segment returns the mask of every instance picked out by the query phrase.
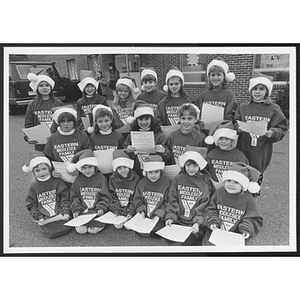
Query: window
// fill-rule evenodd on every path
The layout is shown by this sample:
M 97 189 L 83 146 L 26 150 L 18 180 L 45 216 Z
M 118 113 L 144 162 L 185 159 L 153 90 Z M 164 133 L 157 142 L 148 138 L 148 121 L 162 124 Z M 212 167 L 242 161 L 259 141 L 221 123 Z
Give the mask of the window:
M 278 84 L 286 84 L 287 81 L 289 81 L 289 54 L 257 54 L 255 56 L 254 69 L 254 73 L 257 72 L 273 77 L 273 83 Z
M 75 59 L 70 59 L 66 61 L 67 63 L 68 74 L 70 79 L 70 80 L 74 81 L 78 81 L 79 80 L 77 67 L 75 63 Z
M 30 69 L 34 67 L 31 65 L 17 65 L 16 68 L 21 79 L 27 79 L 27 74 L 30 73 Z
M 185 80 L 185 84 L 204 84 L 206 81 L 206 59 L 207 55 L 205 54 L 182 54 L 181 57 L 181 71 L 183 72 Z

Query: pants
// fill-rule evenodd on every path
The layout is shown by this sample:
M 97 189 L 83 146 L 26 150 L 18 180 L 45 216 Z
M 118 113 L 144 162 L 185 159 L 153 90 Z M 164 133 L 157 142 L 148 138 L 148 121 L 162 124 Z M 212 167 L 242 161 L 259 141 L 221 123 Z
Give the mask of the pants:
M 41 232 L 42 232 L 44 236 L 50 239 L 58 237 L 64 235 L 68 233 L 72 230 L 72 227 L 66 226 L 63 224 L 67 221 L 61 220 L 60 220 L 50 223 L 49 223 L 43 226 L 38 225 Z

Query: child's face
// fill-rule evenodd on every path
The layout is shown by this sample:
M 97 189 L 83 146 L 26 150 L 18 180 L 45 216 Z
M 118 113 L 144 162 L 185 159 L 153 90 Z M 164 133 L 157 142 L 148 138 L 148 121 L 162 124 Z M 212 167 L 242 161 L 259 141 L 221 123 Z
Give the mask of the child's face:
M 230 139 L 226 137 L 220 137 L 217 143 L 218 147 L 222 150 L 226 151 L 227 149 L 227 151 L 232 149 L 233 140 Z
M 95 86 L 91 84 L 87 84 L 85 88 L 85 92 L 88 96 L 92 96 L 95 92 L 96 90 Z
M 43 81 L 39 83 L 38 88 L 37 88 L 39 93 L 43 96 L 45 96 L 49 95 L 51 91 L 51 87 L 49 83 L 47 82 Z
M 70 132 L 74 127 L 74 122 L 70 120 L 64 119 L 66 120 L 61 121 L 60 123 L 60 127 L 63 132 Z
M 121 166 L 117 168 L 117 173 L 123 177 L 125 178 L 129 176 L 130 169 L 128 167 L 124 166 Z
M 112 120 L 109 116 L 106 115 L 106 116 L 97 117 L 96 123 L 97 125 L 100 130 L 105 132 L 109 130 L 111 128 Z
M 179 93 L 181 86 L 181 81 L 179 77 L 171 77 L 168 82 L 168 86 L 170 91 L 173 97 L 174 96 L 179 95 Z
M 197 173 L 200 169 L 198 165 L 195 161 L 189 160 L 188 160 L 185 165 L 185 169 L 188 174 L 188 175 L 193 176 L 197 174 Z
M 151 117 L 146 115 L 145 117 L 145 115 L 140 117 L 137 120 L 138 125 L 141 130 L 148 130 L 151 125 Z
M 180 118 L 181 127 L 183 131 L 187 133 L 191 131 L 195 126 L 196 120 L 195 116 L 192 116 L 189 111 L 185 110 Z
M 224 187 L 226 191 L 230 194 L 237 194 L 242 192 L 242 188 L 241 184 L 240 184 L 237 182 L 233 180 L 226 180 L 224 183 Z
M 42 164 L 38 164 L 33 170 L 33 172 L 37 179 L 44 180 L 48 177 L 50 176 L 50 169 L 48 165 L 44 163 L 40 163 Z
M 89 178 L 90 177 L 95 174 L 95 166 L 91 165 L 83 165 L 81 168 L 81 170 L 82 174 Z
M 152 92 L 155 89 L 156 83 L 154 80 L 146 80 L 148 81 L 143 81 L 143 86 L 145 91 L 148 93 Z
M 147 177 L 151 182 L 155 182 L 159 179 L 161 174 L 161 170 L 152 170 L 154 171 L 150 171 L 146 172 L 147 176 Z
M 252 88 L 251 93 L 253 101 L 258 102 L 262 102 L 264 101 L 266 96 L 268 92 L 267 88 L 263 84 L 259 84 Z
M 130 94 L 130 88 L 124 85 L 118 85 L 117 91 L 118 95 L 121 99 L 126 99 Z
M 214 88 L 219 88 L 221 87 L 224 80 L 224 73 L 220 71 L 213 71 L 211 72 L 210 72 L 209 76 L 209 80 L 213 87 Z

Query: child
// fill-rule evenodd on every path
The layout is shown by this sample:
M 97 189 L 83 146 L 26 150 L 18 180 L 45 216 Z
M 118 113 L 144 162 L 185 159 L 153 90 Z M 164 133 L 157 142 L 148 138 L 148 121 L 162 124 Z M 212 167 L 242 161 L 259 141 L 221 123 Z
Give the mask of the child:
M 97 213 L 97 216 L 100 216 L 107 212 L 111 203 L 111 197 L 107 185 L 107 179 L 98 171 L 98 161 L 90 148 L 79 152 L 74 156 L 71 163 L 67 166 L 68 172 L 74 172 L 76 168 L 79 172 L 79 176 L 75 180 L 70 189 L 71 205 L 71 209 L 74 219 L 80 215 L 85 214 Z M 88 232 L 92 234 L 96 234 L 106 227 L 103 223 L 93 220 L 86 224 L 81 226 L 75 227 L 76 231 L 80 234 L 84 234 Z
M 134 161 L 130 159 L 124 151 L 125 150 L 115 150 L 113 153 L 113 160 L 112 164 L 113 168 L 113 173 L 109 180 L 109 190 L 111 194 L 112 200 L 111 204 L 110 209 L 115 215 L 119 215 L 124 216 L 129 219 L 135 214 L 135 211 L 133 203 L 133 198 L 135 189 L 137 185 L 140 180 L 139 176 L 133 172 Z M 115 225 L 116 229 L 120 229 L 123 227 L 123 223 L 119 225 Z
M 171 153 L 171 164 L 178 164 L 178 159 L 183 153 L 187 145 L 199 147 L 206 147 L 204 140 L 205 136 L 201 131 L 201 123 L 199 119 L 200 115 L 199 108 L 191 103 L 186 103 L 181 106 L 178 112 L 178 116 L 181 128 L 172 132 L 167 140 L 167 145 Z
M 262 173 L 259 180 L 259 184 L 261 184 L 263 178 L 263 174 L 269 165 L 271 160 L 273 148 L 273 143 L 282 140 L 286 133 L 288 128 L 287 121 L 279 106 L 271 101 L 270 96 L 272 91 L 273 85 L 271 81 L 267 78 L 259 75 L 260 76 L 250 79 L 249 91 L 251 95 L 251 99 L 249 103 L 241 104 L 238 108 L 235 115 L 235 122 L 238 120 L 250 123 L 262 122 L 263 121 L 267 122 L 267 132 L 262 136 L 257 136 L 257 135 L 239 130 L 238 124 L 235 125 L 239 133 L 237 148 L 243 152 L 249 161 L 250 166 L 254 167 Z
M 171 69 L 166 76 L 166 85 L 164 86 L 164 90 L 167 94 L 159 103 L 156 110 L 155 114 L 155 118 L 159 124 L 164 126 L 177 124 L 179 120 L 178 117 L 178 112 L 182 104 L 192 102 L 188 98 L 183 88 L 184 82 L 184 77 L 182 72 L 177 69 Z
M 46 145 L 44 150 L 44 154 L 52 161 L 63 162 L 69 162 L 74 155 L 76 153 L 84 149 L 91 149 L 92 147 L 89 139 L 86 133 L 79 130 L 77 124 L 77 111 L 70 107 L 63 107 L 58 109 L 54 112 L 53 117 L 54 121 L 58 124 L 57 132 L 53 133 L 49 138 Z
M 30 81 L 29 85 L 36 94 L 36 95 L 32 102 L 28 106 L 26 110 L 25 117 L 25 128 L 33 127 L 42 123 L 44 123 L 48 126 L 51 131 L 51 133 L 55 132 L 56 128 L 55 126 L 52 126 L 53 122 L 53 115 L 52 108 L 64 105 L 62 101 L 58 99 L 56 99 L 53 93 L 53 89 L 55 85 L 55 83 L 53 79 L 46 75 L 35 75 L 34 73 L 30 73 L 26 76 Z M 30 144 L 35 144 L 35 150 L 43 151 L 45 144 L 37 144 L 37 141 L 31 140 L 25 134 L 24 140 Z
M 166 138 L 162 133 L 159 124 L 155 121 L 153 112 L 152 108 L 148 106 L 143 106 L 142 104 L 134 110 L 134 116 L 135 120 L 133 122 L 131 127 L 131 131 L 138 131 L 153 132 L 154 134 L 155 149 L 156 153 L 162 157 L 166 163 L 170 158 L 171 153 L 166 145 Z M 143 163 L 146 157 L 152 154 L 147 153 L 139 152 L 131 145 L 131 135 L 129 134 L 126 139 L 124 143 L 124 148 L 131 158 L 135 160 L 135 165 L 134 169 L 139 176 L 142 176 Z
M 165 205 L 166 205 L 169 188 L 171 183 L 169 179 L 162 175 L 162 171 L 164 170 L 165 163 L 163 162 L 161 157 L 157 155 L 153 155 L 148 157 L 144 164 L 143 169 L 143 174 L 145 177 L 141 179 L 136 188 L 135 194 L 133 200 L 134 205 L 136 213 L 140 213 L 143 217 L 147 217 L 151 219 L 155 217 L 159 218 L 158 222 L 153 229 L 150 234 L 152 236 L 156 236 L 154 233 L 164 227 L 164 219 L 166 211 Z
M 208 169 L 211 176 L 216 189 L 223 183 L 221 181 L 223 172 L 228 169 L 232 166 L 234 162 L 242 162 L 246 164 L 249 164 L 248 160 L 244 154 L 239 150 L 236 147 L 238 136 L 233 126 L 232 122 L 228 120 L 226 120 L 219 122 L 214 122 L 210 128 L 209 136 L 205 137 L 205 142 L 210 145 L 215 144 L 215 148 L 208 152 L 206 159 L 208 163 Z
M 76 108 L 78 120 L 78 126 L 80 130 L 84 130 L 84 126 L 81 118 L 84 117 L 88 117 L 90 120 L 91 125 L 92 123 L 91 116 L 93 108 L 97 105 L 100 104 L 107 106 L 108 106 L 108 104 L 105 98 L 106 97 L 100 96 L 97 92 L 99 82 L 97 82 L 94 78 L 90 77 L 85 77 L 82 81 L 78 83 L 78 87 L 82 92 L 82 98 L 79 99 L 76 104 Z
M 26 199 L 26 206 L 30 213 L 34 221 L 38 223 L 40 231 L 48 238 L 54 238 L 69 233 L 72 227 L 64 226 L 64 223 L 70 219 L 70 206 L 69 189 L 62 180 L 51 176 L 51 163 L 42 152 L 31 150 L 28 156 L 28 161 L 22 168 L 24 172 L 28 172 L 32 171 L 35 179 L 30 184 Z M 53 217 L 60 215 L 61 214 L 63 219 L 46 224 L 43 223 Z
M 157 73 L 152 69 L 144 69 L 141 73 L 141 78 L 143 94 L 142 92 L 139 96 L 138 94 L 137 100 L 141 100 L 146 102 L 153 109 L 154 113 L 155 113 L 158 103 L 167 95 L 162 91 L 158 90 L 156 86 L 157 82 Z
M 204 223 L 208 228 L 208 229 L 203 240 L 203 245 L 213 245 L 208 241 L 213 229 L 220 228 L 223 230 L 240 233 L 247 239 L 256 235 L 261 229 L 263 225 L 263 218 L 260 213 L 253 197 L 250 193 L 257 193 L 260 188 L 256 181 L 259 176 L 259 172 L 255 169 L 241 162 L 238 162 L 233 164 L 229 170 L 224 171 L 222 180 L 224 185 L 215 192 L 205 210 L 205 219 Z
M 202 110 L 203 102 L 215 106 L 224 107 L 224 112 L 223 119 L 233 121 L 234 117 L 235 111 L 238 105 L 236 101 L 235 96 L 233 92 L 227 88 L 227 83 L 232 82 L 235 78 L 234 73 L 229 73 L 228 70 L 229 69 L 228 64 L 223 61 L 219 59 L 213 59 L 207 67 L 207 76 L 209 85 L 208 89 L 203 92 L 197 100 L 195 104 Z
M 195 245 L 200 243 L 205 231 L 204 224 L 204 209 L 214 191 L 214 187 L 209 174 L 204 168 L 206 167 L 207 163 L 203 156 L 207 149 L 187 146 L 184 153 L 179 158 L 179 163 L 182 169 L 181 173 L 176 176 L 172 182 L 169 193 L 165 220 L 166 218 L 166 226 L 169 226 L 173 223 L 185 226 L 191 226 L 191 234 L 182 245 Z

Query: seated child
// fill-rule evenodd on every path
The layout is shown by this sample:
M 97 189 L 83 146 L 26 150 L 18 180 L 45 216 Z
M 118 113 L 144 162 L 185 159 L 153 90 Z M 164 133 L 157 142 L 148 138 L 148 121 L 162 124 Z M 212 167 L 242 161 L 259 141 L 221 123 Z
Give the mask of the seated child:
M 184 226 L 191 226 L 192 230 L 190 235 L 182 245 L 196 245 L 200 243 L 205 231 L 204 222 L 204 210 L 212 195 L 215 190 L 209 174 L 205 169 L 207 163 L 204 157 L 206 152 L 206 148 L 187 146 L 184 153 L 179 158 L 179 164 L 182 169 L 181 173 L 176 176 L 172 182 L 171 185 L 168 197 L 166 220 L 166 226 L 169 226 L 174 223 Z
M 28 163 L 23 166 L 23 171 L 28 172 L 32 171 L 34 176 L 34 181 L 30 184 L 26 199 L 26 206 L 30 213 L 34 221 L 38 223 L 40 231 L 48 238 L 53 238 L 64 235 L 70 232 L 72 228 L 64 225 L 65 222 L 69 220 L 70 216 L 70 204 L 69 189 L 61 179 L 52 177 L 51 174 L 51 163 L 42 152 L 31 150 L 28 157 Z M 60 220 L 45 224 L 44 222 L 53 217 L 60 215 L 60 214 L 64 217 Z
M 223 172 L 223 177 L 222 179 L 224 186 L 220 188 L 215 192 L 205 210 L 205 218 L 204 223 L 208 228 L 203 240 L 202 245 L 213 245 L 208 241 L 212 231 L 217 228 L 233 232 L 240 233 L 247 239 L 258 234 L 263 225 L 263 218 L 259 211 L 253 196 L 250 194 L 259 192 L 260 187 L 256 181 L 259 179 L 259 171 L 241 162 L 238 162 L 233 164 L 229 170 Z
M 162 172 L 164 169 L 165 164 L 160 156 L 156 155 L 148 157 L 144 164 L 143 169 L 143 175 L 145 176 L 137 185 L 133 201 L 136 213 L 140 213 L 143 217 L 147 217 L 151 219 L 157 216 L 159 220 L 155 227 L 153 229 L 150 234 L 152 236 L 156 236 L 155 232 L 159 230 L 164 227 L 165 207 L 167 199 L 170 184 L 170 180 L 164 176 L 162 176 Z
M 76 168 L 79 172 L 79 176 L 75 180 L 70 189 L 71 203 L 71 210 L 74 218 L 75 218 L 82 214 L 86 214 L 97 213 L 97 216 L 101 216 L 108 211 L 111 201 L 111 196 L 108 190 L 106 178 L 98 171 L 98 161 L 90 148 L 79 152 L 74 156 L 71 162 L 67 167 L 69 172 L 74 172 Z M 76 231 L 81 234 L 90 233 L 95 234 L 104 229 L 105 224 L 93 220 L 86 224 L 81 226 L 75 227 Z
M 133 203 L 134 192 L 137 185 L 140 179 L 138 175 L 134 173 L 133 169 L 134 161 L 130 159 L 124 151 L 125 150 L 115 150 L 113 153 L 113 160 L 112 164 L 113 168 L 113 173 L 109 179 L 109 189 L 112 199 L 110 210 L 116 215 L 126 216 L 129 220 L 134 214 L 135 216 L 135 211 Z M 124 224 L 116 225 L 114 226 L 118 229 L 122 228 Z

